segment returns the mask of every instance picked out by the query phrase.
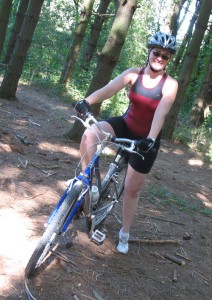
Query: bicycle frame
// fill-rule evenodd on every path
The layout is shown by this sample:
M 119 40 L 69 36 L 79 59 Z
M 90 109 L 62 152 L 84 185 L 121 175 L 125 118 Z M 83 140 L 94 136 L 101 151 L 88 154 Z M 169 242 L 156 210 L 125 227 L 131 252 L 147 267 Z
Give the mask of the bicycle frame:
M 104 141 L 100 144 L 100 148 L 96 150 L 95 154 L 94 154 L 86 168 L 86 169 L 73 179 L 73 180 L 66 189 L 64 193 L 60 199 L 58 203 L 51 214 L 48 220 L 47 225 L 51 223 L 51 221 L 55 215 L 66 197 L 71 189 L 77 182 L 81 182 L 82 186 L 82 191 L 79 197 L 71 210 L 71 211 L 66 220 L 66 221 L 61 229 L 61 233 L 63 234 L 67 229 L 74 216 L 83 202 L 85 197 L 91 186 L 93 175 L 94 169 L 98 167 L 99 159 L 100 161 L 101 154 L 106 144 L 106 140 L 102 140 Z M 102 188 L 101 187 L 101 183 L 98 182 L 98 187 Z M 99 177 L 98 180 L 102 180 Z
M 125 165 L 125 157 L 118 151 L 102 179 L 99 168 L 99 162 L 105 147 L 110 143 L 114 145 L 119 149 L 132 153 L 138 153 L 135 151 L 136 145 L 136 141 L 112 136 L 109 132 L 105 132 L 99 125 L 96 119 L 91 114 L 84 122 L 80 119 L 85 127 L 91 129 L 91 122 L 95 124 L 103 135 L 104 137 L 102 141 L 99 136 L 99 131 L 95 131 L 98 141 L 94 146 L 98 146 L 93 156 L 83 172 L 78 173 L 78 167 L 73 179 L 70 180 L 68 186 L 49 217 L 45 230 L 29 260 L 25 270 L 26 277 L 32 276 L 37 268 L 42 264 L 58 236 L 63 235 L 66 231 L 75 214 L 78 214 L 80 207 L 85 200 L 86 224 L 90 232 L 91 238 L 95 243 L 101 244 L 105 238 L 105 234 L 100 231 L 96 228 L 103 223 L 119 199 L 124 188 L 124 182 L 126 174 L 126 169 L 121 168 Z M 91 198 L 87 199 L 86 194 L 90 197 L 90 193 L 92 185 L 97 185 L 99 189 L 99 202 L 95 204 L 89 201 Z M 120 173 L 121 179 L 119 182 L 117 179 Z M 122 183 L 118 186 L 118 182 Z M 110 185 L 114 183 L 114 187 Z
M 85 196 L 88 192 L 91 187 L 92 183 L 93 173 L 95 169 L 99 166 L 99 161 L 103 150 L 109 141 L 113 140 L 114 137 L 109 133 L 103 131 L 98 125 L 97 121 L 91 116 L 91 120 L 96 124 L 99 129 L 105 136 L 105 138 L 99 142 L 97 145 L 97 149 L 86 168 L 83 173 L 82 171 L 78 176 L 76 176 L 66 189 L 64 193 L 48 219 L 47 226 L 50 224 L 53 218 L 71 189 L 75 184 L 82 184 L 82 189 L 81 193 L 73 207 L 71 209 L 69 214 L 66 219 L 61 230 L 62 235 L 66 230 L 73 218 L 77 211 L 80 207 L 84 200 Z M 128 151 L 132 153 L 138 153 L 133 150 L 135 146 L 134 141 L 129 148 L 124 147 L 124 150 Z M 102 184 L 100 176 L 97 176 L 98 187 L 101 194 L 101 190 L 105 188 Z M 83 123 L 85 127 L 89 128 L 89 120 L 87 126 L 86 123 L 79 118 L 75 116 L 73 116 Z M 127 139 L 119 139 L 122 143 L 131 141 Z M 120 144 L 119 146 L 121 149 L 122 147 Z M 99 144 L 99 150 L 98 148 Z

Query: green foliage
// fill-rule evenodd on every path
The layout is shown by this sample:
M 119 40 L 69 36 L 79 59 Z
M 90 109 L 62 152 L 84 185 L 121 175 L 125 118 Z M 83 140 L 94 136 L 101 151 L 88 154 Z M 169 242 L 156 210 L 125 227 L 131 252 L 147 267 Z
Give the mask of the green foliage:
M 181 121 L 179 121 L 174 133 L 174 138 L 175 138 L 185 144 L 190 146 L 190 148 L 203 154 L 204 159 L 208 161 L 212 161 L 212 142 L 211 144 L 212 138 L 212 115 L 210 114 L 205 120 L 203 124 L 201 126 L 197 127 L 191 126 L 188 118 L 186 122 L 185 116 L 183 119 L 181 116 Z
M 190 119 L 192 111 L 193 106 L 202 86 L 203 79 L 207 69 L 209 62 L 210 54 L 212 50 L 212 39 L 209 44 L 207 41 L 207 36 L 206 36 L 202 47 L 197 60 L 195 68 L 192 75 L 192 79 L 187 91 L 185 99 L 181 107 L 177 125 L 174 132 L 174 137 L 184 143 L 188 145 L 192 148 L 204 154 L 205 158 L 212 161 L 211 135 L 212 121 L 212 115 L 210 114 L 199 127 L 195 127 L 190 124 Z
M 91 63 L 86 65 L 83 58 L 90 32 L 90 26 L 89 24 L 85 39 L 83 42 L 81 53 L 74 75 L 69 87 L 69 96 L 62 86 L 58 84 L 62 69 L 65 64 L 73 33 L 79 16 L 80 9 L 80 2 L 74 2 L 67 0 L 57 0 L 51 1 L 49 0 L 44 2 L 41 14 L 33 39 L 24 68 L 22 75 L 22 79 L 29 83 L 45 86 L 55 92 L 61 93 L 67 99 L 78 99 L 84 97 L 91 81 L 93 73 L 99 60 L 96 54 Z M 147 3 L 142 0 L 139 7 L 136 11 L 118 65 L 114 72 L 113 77 L 117 76 L 122 71 L 132 66 L 140 66 L 144 64 L 146 60 L 146 42 L 148 33 L 146 29 L 152 21 L 151 4 L 152 0 Z M 115 14 L 117 3 L 111 1 L 108 12 L 111 16 L 106 19 L 98 42 L 97 51 L 101 51 L 107 39 Z M 111 101 L 110 108 L 120 114 L 119 107 L 123 110 L 123 105 L 117 104 L 120 101 Z M 10 31 L 12 28 L 17 8 L 13 6 L 14 10 L 10 23 Z M 126 92 L 124 92 L 125 100 L 127 102 Z M 97 10 L 98 2 L 96 2 L 95 10 Z M 11 36 L 9 30 L 7 37 Z M 93 14 L 91 21 L 95 18 Z
M 108 117 L 117 116 L 124 113 L 126 110 L 129 104 L 129 100 L 127 96 L 128 92 L 127 89 L 124 89 L 118 93 L 110 99 L 104 102 L 102 106 L 101 114 L 101 118 L 106 118 Z
M 24 70 L 22 76 L 22 78 L 28 82 L 44 85 L 55 88 L 57 84 L 67 55 L 71 40 L 70 30 L 74 29 L 77 13 L 73 5 L 71 6 L 69 1 L 55 1 L 44 4 L 38 25 L 37 26 L 27 59 L 25 63 Z
M 177 207 L 180 210 L 184 211 L 188 213 L 199 213 L 207 215 L 211 215 L 212 211 L 208 209 L 204 206 L 202 204 L 196 203 L 192 203 L 189 199 L 175 195 L 172 191 L 168 190 L 166 187 L 158 186 L 159 187 L 151 186 L 148 192 L 149 196 L 148 200 L 153 203 L 157 205 L 161 203 L 165 205 Z
M 46 0 L 43 5 L 42 11 L 25 64 L 22 77 L 26 82 L 43 86 L 52 92 L 60 95 L 63 100 L 70 101 L 83 98 L 87 91 L 91 81 L 98 62 L 98 56 L 95 55 L 90 63 L 84 63 L 84 55 L 90 35 L 91 24 L 94 19 L 95 15 L 92 16 L 82 47 L 81 54 L 78 60 L 72 81 L 70 83 L 68 92 L 64 87 L 58 83 L 64 65 L 65 65 L 74 30 L 78 20 L 83 1 L 57 0 L 52 1 Z M 113 78 L 129 67 L 141 67 L 145 65 L 147 58 L 146 40 L 155 30 L 160 30 L 161 20 L 161 14 L 165 15 L 162 10 L 162 3 L 154 0 L 146 1 L 140 0 L 136 10 L 124 45 L 117 65 L 112 76 Z M 210 121 L 206 121 L 200 129 L 189 128 L 189 117 L 193 103 L 201 87 L 202 81 L 207 63 L 208 54 L 212 49 L 211 44 L 202 47 L 193 75 L 192 82 L 188 90 L 186 98 L 182 107 L 178 124 L 175 133 L 176 137 L 194 145 L 194 141 L 198 141 L 198 148 L 205 152 L 210 157 L 208 130 Z M 102 109 L 102 117 L 109 117 L 113 111 L 113 115 L 118 115 L 126 111 L 129 103 L 128 96 L 128 89 L 125 89 L 109 100 L 104 102 Z M 109 16 L 104 23 L 100 38 L 98 43 L 96 52 L 101 52 L 106 41 L 116 12 L 117 2 L 111 1 L 108 12 Z M 10 36 L 19 1 L 14 0 L 13 10 L 10 19 L 7 35 L 7 42 Z M 98 7 L 99 1 L 97 1 L 94 8 L 96 12 Z M 163 5 L 166 5 L 166 0 Z

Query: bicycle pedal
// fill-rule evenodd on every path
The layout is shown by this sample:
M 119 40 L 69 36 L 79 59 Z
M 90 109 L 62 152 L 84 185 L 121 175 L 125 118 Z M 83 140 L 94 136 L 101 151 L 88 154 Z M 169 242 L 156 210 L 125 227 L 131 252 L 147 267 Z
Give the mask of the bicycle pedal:
M 104 241 L 106 237 L 106 235 L 97 229 L 92 233 L 91 239 L 93 242 L 99 245 L 103 244 Z

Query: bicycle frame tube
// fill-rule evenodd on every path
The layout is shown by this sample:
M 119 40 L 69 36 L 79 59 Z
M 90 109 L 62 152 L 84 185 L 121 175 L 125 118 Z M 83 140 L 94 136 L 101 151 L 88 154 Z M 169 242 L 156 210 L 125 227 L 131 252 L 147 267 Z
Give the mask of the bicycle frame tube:
M 85 185 L 84 188 L 84 190 L 79 198 L 76 202 L 74 206 L 71 210 L 69 215 L 61 230 L 62 233 L 64 233 L 69 225 L 75 214 L 76 213 L 83 202 L 86 194 L 87 193 L 90 186 L 94 168 L 97 166 L 100 158 L 100 154 L 99 151 L 97 151 L 89 163 L 84 172 L 77 176 L 78 181 L 79 180 L 82 180 Z
M 75 214 L 83 202 L 85 195 L 87 192 L 90 186 L 94 168 L 98 165 L 99 160 L 101 151 L 97 150 L 96 152 L 90 161 L 88 165 L 85 170 L 76 177 L 74 179 L 70 186 L 74 186 L 77 181 L 82 181 L 84 185 L 82 192 L 79 198 L 76 202 L 74 206 L 71 210 L 61 230 L 62 234 L 66 231 L 68 226 L 73 218 Z M 57 212 L 64 200 L 67 196 L 70 188 L 72 187 L 68 186 L 50 216 L 47 224 L 50 224 L 53 218 Z

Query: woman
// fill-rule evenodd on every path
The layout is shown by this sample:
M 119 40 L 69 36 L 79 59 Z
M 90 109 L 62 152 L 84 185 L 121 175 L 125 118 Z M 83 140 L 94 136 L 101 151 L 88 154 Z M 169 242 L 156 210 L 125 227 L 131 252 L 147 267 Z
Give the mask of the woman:
M 111 97 L 127 85 L 131 86 L 129 94 L 130 103 L 128 109 L 124 115 L 119 117 L 114 117 L 100 122 L 103 129 L 118 137 L 122 137 L 139 140 L 139 150 L 145 158 L 144 160 L 135 154 L 130 154 L 123 197 L 123 222 L 122 227 L 119 232 L 119 242 L 116 250 L 121 253 L 127 253 L 129 249 L 128 243 L 130 230 L 137 207 L 141 189 L 142 186 L 155 161 L 160 144 L 160 133 L 167 115 L 175 99 L 177 93 L 178 85 L 177 81 L 166 74 L 165 69 L 172 56 L 176 50 L 176 42 L 174 36 L 158 32 L 148 39 L 148 55 L 147 66 L 141 69 L 137 68 L 131 68 L 125 71 L 105 86 L 90 95 L 76 104 L 75 108 L 77 112 L 84 116 L 90 112 L 90 106 L 103 101 Z M 81 153 L 85 153 L 87 149 L 92 149 L 91 146 L 97 142 L 96 135 L 90 130 L 86 130 L 82 137 L 80 148 Z M 89 150 L 83 161 L 83 168 L 86 166 L 95 149 Z

